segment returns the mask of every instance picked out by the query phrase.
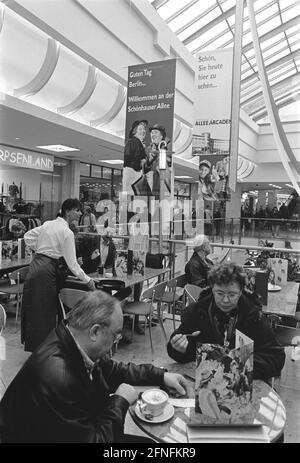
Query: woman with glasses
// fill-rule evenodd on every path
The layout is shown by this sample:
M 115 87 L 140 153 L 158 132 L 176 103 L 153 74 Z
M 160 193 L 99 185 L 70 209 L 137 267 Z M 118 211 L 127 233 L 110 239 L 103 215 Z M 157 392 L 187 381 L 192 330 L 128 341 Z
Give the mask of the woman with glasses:
M 25 351 L 34 351 L 56 325 L 59 308 L 58 293 L 61 286 L 61 277 L 60 266 L 62 257 L 71 273 L 87 284 L 90 290 L 95 289 L 94 281 L 82 270 L 77 261 L 74 235 L 69 226 L 73 221 L 78 221 L 81 215 L 81 206 L 78 199 L 69 198 L 63 202 L 60 214 L 53 220 L 47 221 L 42 225 L 27 232 L 24 236 L 25 243 L 36 253 L 29 267 L 29 271 L 24 284 L 22 308 L 21 333 L 21 341 L 24 345 Z
M 269 324 L 262 316 L 260 298 L 254 293 L 250 293 L 245 291 L 246 277 L 241 267 L 233 263 L 225 263 L 213 268 L 208 275 L 209 288 L 203 291 L 199 300 L 187 307 L 182 316 L 181 324 L 171 336 L 167 348 L 169 356 L 178 362 L 188 362 L 196 359 L 196 343 L 206 343 L 217 344 L 231 349 L 235 348 L 235 334 L 237 329 L 254 341 L 254 379 L 266 380 L 274 376 L 279 376 L 280 372 L 284 365 L 285 357 L 284 349 L 280 347 Z

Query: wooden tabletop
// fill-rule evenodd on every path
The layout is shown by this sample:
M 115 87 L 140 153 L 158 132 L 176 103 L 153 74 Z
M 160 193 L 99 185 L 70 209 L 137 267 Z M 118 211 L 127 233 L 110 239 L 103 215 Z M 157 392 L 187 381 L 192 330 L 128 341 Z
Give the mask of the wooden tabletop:
M 266 383 L 260 380 L 253 380 L 253 403 L 255 411 L 255 415 L 254 422 L 265 425 L 270 441 L 275 443 L 283 433 L 286 420 L 286 413 L 285 408 L 278 394 Z M 134 410 L 136 406 L 131 406 L 130 413 L 136 425 L 157 442 L 168 442 L 187 443 L 187 425 L 192 408 L 183 408 L 175 407 L 175 411 L 174 415 L 169 421 L 158 424 L 149 424 L 137 417 Z M 194 375 L 194 361 L 187 364 L 180 364 L 174 363 L 166 366 L 169 372 L 174 372 Z M 194 392 L 193 381 L 188 381 L 189 385 L 188 392 L 188 397 L 193 397 Z
M 32 260 L 31 257 L 26 257 L 28 258 L 6 260 L 2 260 L 0 263 L 0 272 L 3 273 L 10 272 L 24 266 L 28 266 Z
M 263 312 L 275 314 L 285 316 L 295 316 L 296 308 L 297 304 L 299 287 L 299 283 L 288 281 L 286 286 L 282 286 L 281 290 L 276 292 L 268 291 L 268 302 L 267 306 L 263 306 Z
M 114 277 L 102 276 L 95 272 L 88 275 L 96 281 L 105 281 L 105 279 L 112 280 L 120 281 L 124 281 L 124 287 L 130 287 L 152 278 L 154 278 L 164 274 L 171 270 L 168 268 L 160 269 L 156 269 L 145 267 L 144 275 L 138 274 L 127 275 L 123 277 Z

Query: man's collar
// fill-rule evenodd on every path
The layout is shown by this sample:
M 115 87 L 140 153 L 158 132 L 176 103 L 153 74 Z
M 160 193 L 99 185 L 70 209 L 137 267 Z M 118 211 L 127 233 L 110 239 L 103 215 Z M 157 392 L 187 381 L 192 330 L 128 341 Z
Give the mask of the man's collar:
M 91 359 L 88 355 L 83 349 L 78 342 L 74 336 L 71 330 L 69 328 L 67 324 L 66 327 L 66 328 L 72 337 L 83 359 L 84 364 L 87 371 L 90 376 L 95 366 L 96 362 L 92 361 Z
M 67 221 L 62 217 L 61 218 L 60 216 L 55 219 L 58 220 L 68 227 L 69 227 L 69 225 Z

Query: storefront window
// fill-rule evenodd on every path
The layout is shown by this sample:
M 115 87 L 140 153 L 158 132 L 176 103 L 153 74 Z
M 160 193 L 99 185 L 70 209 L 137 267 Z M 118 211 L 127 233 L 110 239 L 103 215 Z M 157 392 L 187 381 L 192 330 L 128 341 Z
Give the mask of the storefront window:
M 21 167 L 2 165 L 0 169 L 0 225 L 4 231 L 8 221 L 11 219 L 18 219 L 23 222 L 27 230 L 39 225 L 45 221 L 55 218 L 61 204 L 63 168 L 68 165 L 68 161 L 60 159 L 59 162 L 54 159 L 54 167 L 53 172 Z M 2 233 L 2 238 L 6 237 Z
M 91 168 L 90 164 L 80 163 L 80 174 L 81 176 L 85 176 L 89 177 L 90 175 L 90 166 Z
M 97 178 L 101 178 L 103 177 L 102 172 L 102 168 L 103 167 L 99 166 L 92 165 L 91 168 L 91 175 L 89 176 Z
M 111 179 L 112 177 L 112 170 L 114 169 L 102 167 L 102 177 L 106 179 Z

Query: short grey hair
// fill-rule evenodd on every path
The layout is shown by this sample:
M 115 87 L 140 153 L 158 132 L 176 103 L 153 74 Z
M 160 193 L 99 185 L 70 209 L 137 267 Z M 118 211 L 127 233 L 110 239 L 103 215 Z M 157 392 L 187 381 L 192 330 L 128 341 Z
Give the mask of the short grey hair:
M 201 250 L 206 243 L 210 241 L 209 240 L 207 236 L 203 234 L 198 234 L 194 239 L 193 243 L 193 247 L 195 251 Z
M 88 328 L 95 324 L 100 324 L 105 326 L 109 326 L 111 321 L 111 316 L 116 309 L 121 308 L 119 301 L 115 298 L 104 292 L 99 290 L 87 291 L 85 295 L 79 300 L 71 311 L 67 314 L 66 318 L 68 321 L 69 326 L 79 330 L 83 330 Z

